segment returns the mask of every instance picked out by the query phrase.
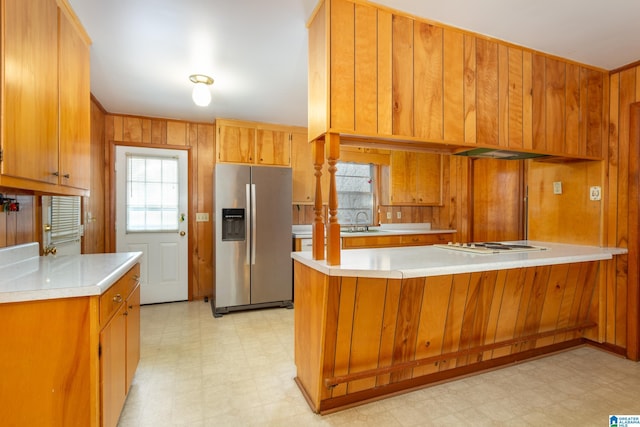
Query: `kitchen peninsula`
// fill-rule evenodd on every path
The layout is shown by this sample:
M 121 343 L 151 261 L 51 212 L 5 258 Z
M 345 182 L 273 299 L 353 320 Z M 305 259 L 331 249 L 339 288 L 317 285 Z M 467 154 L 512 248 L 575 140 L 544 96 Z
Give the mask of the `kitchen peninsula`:
M 604 279 L 605 264 L 627 250 L 520 240 L 514 243 L 542 247 L 546 250 L 493 254 L 473 254 L 432 246 L 398 248 L 356 249 L 342 252 L 341 265 L 328 265 L 326 261 L 312 260 L 312 252 L 294 252 L 295 299 L 295 360 L 297 371 L 296 381 L 314 412 L 324 413 L 382 397 L 582 344 L 588 340 L 600 342 L 598 290 Z

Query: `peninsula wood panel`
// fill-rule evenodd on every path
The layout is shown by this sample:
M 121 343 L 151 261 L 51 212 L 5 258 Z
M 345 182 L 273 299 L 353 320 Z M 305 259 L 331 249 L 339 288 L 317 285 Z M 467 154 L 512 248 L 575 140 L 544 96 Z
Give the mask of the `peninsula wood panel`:
M 392 20 L 392 81 L 393 135 L 401 135 L 410 136 L 414 134 L 414 103 L 413 94 L 414 72 L 413 62 L 414 48 L 414 31 L 413 20 L 407 17 L 397 15 L 393 15 Z
M 296 329 L 323 331 L 318 337 L 303 339 L 304 343 L 296 344 L 298 372 L 308 394 L 316 394 L 314 404 L 319 411 L 348 401 L 351 394 L 356 398 L 377 387 L 414 381 L 456 368 L 471 372 L 489 360 L 534 350 L 544 352 L 544 347 L 574 341 L 590 333 L 587 329 L 597 330 L 591 320 L 598 309 L 596 288 L 602 263 L 598 261 L 495 271 L 394 280 L 381 278 L 327 277 L 295 261 L 296 295 L 301 292 L 304 299 L 298 302 L 298 311 L 314 318 L 297 319 Z M 323 383 L 317 392 L 317 383 L 310 384 L 303 379 L 314 375 L 300 371 L 318 364 L 316 346 L 324 348 L 323 374 L 312 379 Z M 309 291 L 319 292 L 327 279 L 331 284 L 324 303 L 321 296 L 307 297 Z M 324 382 L 346 376 L 336 387 L 326 387 Z M 402 365 L 428 358 L 429 362 L 416 365 Z M 306 307 L 313 301 L 323 306 Z M 318 323 L 326 323 L 324 330 Z
M 354 127 L 356 131 L 368 134 L 374 134 L 378 132 L 378 77 L 377 72 L 378 36 L 377 27 L 378 23 L 377 8 L 361 4 L 355 4 L 355 35 L 354 46 L 355 50 L 354 77 Z
M 212 242 L 213 228 L 213 195 L 211 188 L 213 177 L 214 156 L 216 139 L 215 126 L 211 124 L 130 116 L 108 114 L 104 114 L 104 162 L 106 166 L 104 188 L 91 188 L 91 197 L 104 197 L 106 217 L 104 223 L 107 230 L 114 230 L 113 223 L 115 208 L 115 199 L 109 176 L 108 166 L 111 161 L 110 142 L 114 141 L 143 146 L 189 147 L 191 152 L 190 168 L 189 223 L 189 294 L 191 299 L 200 299 L 213 294 L 213 246 Z M 115 251 L 115 235 L 113 231 L 105 232 L 105 252 Z M 195 212 L 209 212 L 210 222 L 195 222 Z
M 354 73 L 355 65 L 355 41 L 354 37 L 355 21 L 355 3 L 343 0 L 331 0 L 330 7 L 330 104 L 330 127 L 337 129 L 353 130 L 355 126 L 354 107 L 355 77 Z

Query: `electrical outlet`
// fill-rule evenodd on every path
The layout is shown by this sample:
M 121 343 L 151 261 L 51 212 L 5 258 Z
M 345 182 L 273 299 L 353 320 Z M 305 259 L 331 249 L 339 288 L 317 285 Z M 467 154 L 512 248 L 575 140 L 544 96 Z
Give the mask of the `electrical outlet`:
M 597 201 L 601 200 L 601 187 L 597 186 L 594 186 L 590 187 L 590 200 L 593 201 Z
M 396 215 L 397 219 L 401 219 L 402 218 L 402 214 L 401 211 L 397 211 Z
M 209 220 L 209 213 L 196 213 L 196 222 L 208 222 Z
M 553 182 L 553 193 L 557 195 L 563 194 L 562 193 L 562 182 L 558 182 Z
M 387 212 L 386 214 L 386 218 L 388 219 L 392 219 L 392 214 L 391 212 Z

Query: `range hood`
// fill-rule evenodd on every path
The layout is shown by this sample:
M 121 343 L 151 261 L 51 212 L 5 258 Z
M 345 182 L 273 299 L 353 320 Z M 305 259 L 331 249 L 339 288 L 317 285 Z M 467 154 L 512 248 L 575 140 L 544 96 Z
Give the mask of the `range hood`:
M 549 155 L 527 152 L 519 152 L 515 151 L 490 148 L 475 148 L 455 153 L 454 155 L 471 157 L 474 158 L 487 158 L 507 160 L 519 160 L 546 157 Z

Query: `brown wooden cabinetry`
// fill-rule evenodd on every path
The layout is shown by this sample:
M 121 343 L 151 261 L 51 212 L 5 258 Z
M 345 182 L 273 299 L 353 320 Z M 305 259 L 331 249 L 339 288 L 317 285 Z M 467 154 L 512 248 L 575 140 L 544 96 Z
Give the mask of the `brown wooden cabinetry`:
M 382 235 L 347 237 L 342 237 L 342 249 L 390 247 L 411 246 L 417 246 L 430 245 L 438 243 L 446 243 L 452 240 L 452 234 L 404 234 Z
M 308 142 L 307 136 L 307 132 L 296 131 L 291 133 L 292 137 L 291 142 L 292 191 L 292 204 L 313 204 L 315 199 L 315 188 L 316 184 L 313 160 L 313 149 L 312 144 Z M 328 191 L 329 185 L 329 175 L 325 164 L 322 171 L 322 194 L 323 204 L 327 204 L 329 195 Z
M 2 27 L 4 46 L 2 62 L 3 71 L 2 106 L 2 169 L 0 177 L 0 184 L 9 187 L 63 194 L 86 195 L 89 186 L 90 116 L 89 67 L 89 39 L 66 2 L 51 0 L 37 0 L 30 2 L 8 0 L 3 2 Z
M 442 155 L 427 153 L 423 153 L 399 151 L 392 151 L 391 156 L 391 162 L 388 172 L 388 186 L 383 181 L 382 190 L 382 200 L 391 205 L 437 206 L 442 204 Z
M 325 133 L 340 133 L 344 138 L 363 137 L 386 144 L 411 142 L 451 152 L 471 144 L 533 151 L 570 157 L 602 158 L 605 72 L 433 22 L 350 0 L 324 0 L 309 24 L 310 60 L 309 122 L 310 138 L 316 138 Z
M 102 426 L 116 426 L 121 412 L 140 357 L 140 325 L 139 308 L 140 302 L 139 263 L 100 297 L 100 316 L 102 328 L 100 334 L 100 370 L 101 414 Z
M 291 166 L 292 127 L 273 125 L 255 122 L 224 119 L 216 119 L 216 126 L 217 133 L 216 156 L 217 162 L 226 163 L 237 163 L 259 165 Z

